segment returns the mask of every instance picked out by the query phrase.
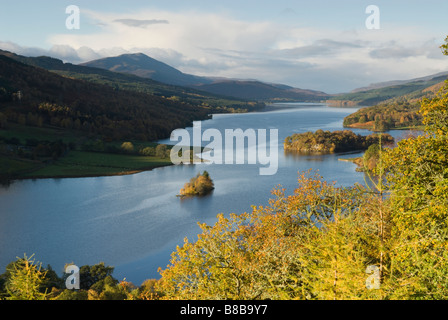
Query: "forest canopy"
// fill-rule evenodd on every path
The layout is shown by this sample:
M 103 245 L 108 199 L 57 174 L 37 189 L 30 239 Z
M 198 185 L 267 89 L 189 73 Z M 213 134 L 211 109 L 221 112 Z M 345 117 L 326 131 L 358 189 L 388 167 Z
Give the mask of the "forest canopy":
M 382 132 L 392 129 L 415 128 L 422 126 L 422 118 L 418 111 L 420 108 L 421 101 L 414 102 L 404 101 L 400 101 L 396 102 L 384 103 L 375 106 L 362 108 L 356 112 L 344 118 L 344 122 L 343 123 L 344 127 L 364 128 Z

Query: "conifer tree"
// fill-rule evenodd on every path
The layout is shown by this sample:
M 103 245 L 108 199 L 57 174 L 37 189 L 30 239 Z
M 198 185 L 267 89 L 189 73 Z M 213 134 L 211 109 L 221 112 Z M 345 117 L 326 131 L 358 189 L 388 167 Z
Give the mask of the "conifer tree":
M 46 271 L 42 269 L 40 264 L 36 263 L 32 256 L 28 258 L 25 254 L 24 257 L 9 265 L 8 271 L 9 275 L 6 284 L 7 300 L 45 300 L 47 297 L 47 292 L 42 292 L 42 288 L 45 282 Z

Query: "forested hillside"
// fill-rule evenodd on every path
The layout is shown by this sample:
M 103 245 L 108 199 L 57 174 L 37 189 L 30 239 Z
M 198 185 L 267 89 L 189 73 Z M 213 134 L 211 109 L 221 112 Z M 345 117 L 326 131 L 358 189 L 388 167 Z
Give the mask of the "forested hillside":
M 345 118 L 343 123 L 344 127 L 349 127 L 370 129 L 376 131 L 386 131 L 392 129 L 417 128 L 422 125 L 422 117 L 418 112 L 422 101 L 411 102 L 407 101 L 399 101 L 397 102 L 383 103 L 375 106 L 363 108 Z
M 209 110 L 191 105 L 183 102 L 175 101 L 142 93 L 114 89 L 106 85 L 93 84 L 85 81 L 69 79 L 44 70 L 26 65 L 4 56 L 0 56 L 0 111 L 7 122 L 20 123 L 35 126 L 49 125 L 62 128 L 73 128 L 80 131 L 99 135 L 111 140 L 137 138 L 141 140 L 151 140 L 168 137 L 173 130 L 187 126 L 194 120 L 207 118 Z
M 356 112 L 348 116 L 344 120 L 344 127 L 360 128 L 369 129 L 375 131 L 385 131 L 393 129 L 419 129 L 422 125 L 422 118 L 419 112 L 422 101 L 433 98 L 444 85 L 444 82 L 438 82 L 446 76 L 442 76 L 429 79 L 429 84 L 424 81 L 418 81 L 426 84 L 424 89 L 415 91 L 409 94 L 401 95 L 388 99 L 373 106 L 362 108 Z M 406 85 L 412 85 L 415 83 L 411 82 Z M 428 85 L 435 82 L 435 84 L 428 86 Z
M 227 98 L 186 87 L 165 84 L 148 78 L 141 77 L 128 73 L 114 72 L 104 69 L 64 63 L 61 60 L 49 57 L 28 57 L 22 56 L 9 52 L 0 50 L 0 55 L 4 55 L 11 58 L 28 65 L 39 67 L 69 78 L 83 80 L 103 85 L 107 85 L 117 90 L 124 90 L 135 91 L 173 100 L 180 101 L 199 107 L 209 107 L 213 113 L 226 112 L 241 112 L 250 111 L 262 108 L 265 104 L 250 101 Z
M 434 92 L 430 88 L 443 86 L 443 82 L 448 78 L 448 76 L 444 75 L 442 76 L 437 76 L 428 80 L 422 80 L 396 85 L 356 92 L 346 93 L 333 96 L 330 100 L 326 101 L 330 104 L 337 106 L 371 106 L 387 102 L 393 102 L 397 100 L 407 100 L 414 101 L 426 97 L 430 97 L 434 95 Z
M 127 90 L 81 80 L 67 78 L 41 68 L 27 65 L 0 54 L 0 182 L 18 178 L 67 177 L 126 174 L 172 164 L 166 153 L 159 155 L 148 150 L 157 148 L 151 141 L 163 138 L 168 138 L 173 130 L 191 125 L 194 120 L 208 119 L 211 112 L 211 107 L 161 97 L 133 90 Z M 135 149 L 131 152 L 120 147 L 124 143 L 134 141 Z
M 441 76 L 430 80 L 430 87 L 425 81 L 418 81 L 425 84 L 423 89 L 415 91 L 409 94 L 401 95 L 385 100 L 375 105 L 369 107 L 365 107 L 350 115 L 344 119 L 344 127 L 369 129 L 375 131 L 385 131 L 393 129 L 419 129 L 422 125 L 422 118 L 419 112 L 422 101 L 433 98 L 444 85 L 444 82 L 438 82 L 445 77 Z M 412 82 L 405 85 L 415 85 Z M 361 92 L 360 95 L 365 94 Z

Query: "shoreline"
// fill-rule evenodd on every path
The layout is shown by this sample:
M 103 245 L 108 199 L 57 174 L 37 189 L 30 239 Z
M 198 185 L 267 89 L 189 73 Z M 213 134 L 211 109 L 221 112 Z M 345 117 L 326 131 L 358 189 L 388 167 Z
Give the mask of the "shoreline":
M 131 175 L 155 169 L 174 165 L 170 160 L 147 156 L 127 155 L 102 153 L 75 151 L 53 163 L 36 165 L 32 168 L 4 174 L 0 178 L 1 182 L 9 182 L 25 180 L 62 179 L 87 178 Z
M 34 180 L 57 179 L 66 179 L 89 178 L 104 177 L 123 176 L 132 175 L 144 172 L 151 171 L 155 169 L 171 166 L 175 164 L 165 164 L 167 165 L 162 165 L 148 168 L 144 168 L 136 170 L 132 170 L 114 173 L 98 173 L 74 175 L 48 175 L 24 176 L 14 177 L 9 180 L 11 181 Z
M 368 130 L 374 132 L 382 132 L 374 130 L 374 125 L 369 122 L 367 122 L 363 124 L 359 123 L 356 123 L 344 126 L 344 128 L 348 128 L 361 129 Z M 387 129 L 387 131 L 392 130 L 409 130 L 422 131 L 424 127 L 422 124 L 421 126 L 409 127 L 411 126 L 405 127 L 395 127 Z
M 280 110 L 302 107 L 297 105 L 297 104 L 310 105 L 320 106 L 323 105 L 329 105 L 324 102 L 308 102 L 298 101 L 292 102 L 294 101 L 290 101 L 286 102 L 269 102 L 263 109 L 258 111 L 253 111 L 256 112 L 268 112 Z M 288 106 L 288 104 L 296 104 L 295 106 Z

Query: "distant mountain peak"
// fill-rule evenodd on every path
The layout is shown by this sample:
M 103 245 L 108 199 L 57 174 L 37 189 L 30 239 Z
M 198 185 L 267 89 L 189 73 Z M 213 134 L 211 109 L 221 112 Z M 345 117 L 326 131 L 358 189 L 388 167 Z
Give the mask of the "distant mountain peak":
M 190 86 L 202 83 L 207 83 L 211 81 L 206 78 L 186 74 L 165 63 L 148 56 L 143 53 L 129 53 L 114 57 L 109 57 L 96 60 L 81 64 L 83 66 L 93 67 L 105 69 L 116 72 L 129 73 L 142 77 L 173 85 Z
M 112 58 L 118 59 L 125 58 L 129 58 L 133 60 L 142 61 L 148 60 L 149 61 L 156 61 L 162 64 L 166 64 L 153 58 L 145 54 L 140 52 L 141 53 L 128 53 L 117 56 Z M 105 59 L 110 59 L 108 58 L 102 58 Z
M 283 99 L 297 101 L 313 101 L 328 98 L 327 94 L 322 92 L 295 88 L 281 84 L 269 83 L 263 82 L 253 79 L 241 79 L 206 77 L 202 77 L 184 73 L 173 67 L 167 64 L 150 57 L 142 53 L 127 53 L 116 57 L 104 58 L 82 64 L 84 66 L 106 69 L 110 71 L 125 73 L 130 73 L 141 77 L 148 78 L 167 84 L 194 88 L 211 93 L 229 97 L 235 97 L 240 99 L 259 100 L 274 100 Z

